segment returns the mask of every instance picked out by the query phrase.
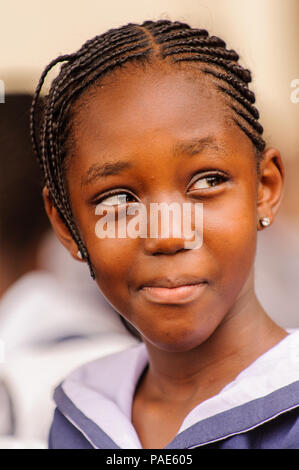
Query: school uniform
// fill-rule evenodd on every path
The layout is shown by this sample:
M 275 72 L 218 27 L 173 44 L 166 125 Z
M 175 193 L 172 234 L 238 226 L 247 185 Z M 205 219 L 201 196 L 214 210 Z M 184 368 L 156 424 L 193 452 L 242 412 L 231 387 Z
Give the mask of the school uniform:
M 194 449 L 198 448 L 241 449 L 299 449 L 299 331 L 295 330 L 255 361 L 238 375 L 235 380 L 228 384 L 216 395 L 193 408 L 185 418 L 176 436 L 165 449 Z M 124 351 L 100 358 L 82 366 L 70 374 L 55 390 L 54 397 L 56 408 L 49 437 L 49 448 L 85 449 L 89 448 L 104 449 L 143 449 L 131 420 L 132 400 L 138 380 L 148 363 L 148 357 L 145 345 L 141 343 Z

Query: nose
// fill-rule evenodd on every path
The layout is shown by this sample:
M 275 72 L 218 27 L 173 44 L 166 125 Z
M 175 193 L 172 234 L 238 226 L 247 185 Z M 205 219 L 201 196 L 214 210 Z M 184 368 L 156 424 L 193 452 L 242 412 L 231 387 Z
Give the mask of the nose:
M 168 255 L 177 253 L 185 250 L 185 240 L 178 238 L 169 237 L 165 238 L 158 237 L 160 238 L 149 238 L 145 239 L 144 247 L 146 254 L 151 255 L 167 254 Z
M 149 255 L 168 254 L 174 254 L 186 250 L 186 240 L 182 223 L 182 206 L 178 203 L 170 203 L 162 202 L 150 204 L 148 218 L 148 229 L 147 236 L 144 240 L 144 247 L 145 253 Z

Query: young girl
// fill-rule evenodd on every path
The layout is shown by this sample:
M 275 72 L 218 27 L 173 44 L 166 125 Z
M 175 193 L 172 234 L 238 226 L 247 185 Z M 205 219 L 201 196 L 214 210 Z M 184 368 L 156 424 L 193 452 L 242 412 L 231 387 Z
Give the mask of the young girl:
M 58 237 L 74 258 L 87 264 L 102 293 L 141 338 L 139 345 L 84 365 L 70 375 L 55 391 L 56 409 L 50 435 L 50 448 L 60 448 L 299 448 L 299 337 L 297 332 L 289 333 L 273 322 L 258 301 L 254 289 L 254 262 L 258 232 L 273 223 L 282 197 L 284 169 L 279 150 L 266 146 L 253 92 L 249 90 L 250 72 L 239 65 L 237 52 L 227 49 L 223 40 L 178 21 L 159 20 L 127 25 L 107 32 L 88 41 L 75 53 L 58 57 L 47 66 L 39 82 L 32 105 L 32 140 L 45 176 L 43 195 L 48 216 Z M 158 236 L 150 236 L 151 217 L 147 216 L 146 235 L 104 231 L 112 220 L 118 226 L 134 222 L 131 209 L 139 205 L 149 211 L 153 203 L 191 207 L 190 224 L 203 238 L 201 244 L 189 247 L 187 235 L 172 231 L 166 236 L 161 236 L 162 218 L 158 219 Z M 38 136 L 35 120 L 35 106 L 47 73 L 58 62 L 64 62 L 46 98 L 43 122 Z M 195 225 L 195 207 L 202 207 L 202 226 Z M 106 216 L 106 227 L 96 225 Z

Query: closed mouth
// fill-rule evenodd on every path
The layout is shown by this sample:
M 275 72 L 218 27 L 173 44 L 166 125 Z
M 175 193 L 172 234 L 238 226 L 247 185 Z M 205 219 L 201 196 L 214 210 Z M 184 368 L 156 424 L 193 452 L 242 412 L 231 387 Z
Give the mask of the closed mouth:
M 172 279 L 168 278 L 159 278 L 143 283 L 139 288 L 139 289 L 150 288 L 163 288 L 174 289 L 179 287 L 190 286 L 206 283 L 207 283 L 207 281 L 201 278 L 196 278 L 191 279 L 186 277 L 187 278 Z
M 182 283 L 182 281 L 171 281 L 166 282 L 156 281 L 154 286 L 152 281 L 151 285 L 144 285 L 139 289 L 146 299 L 152 302 L 162 304 L 184 304 L 192 301 L 196 299 L 200 295 L 204 288 L 208 283 L 205 281 L 201 280 L 197 282 L 194 280 L 191 282 L 186 283 Z

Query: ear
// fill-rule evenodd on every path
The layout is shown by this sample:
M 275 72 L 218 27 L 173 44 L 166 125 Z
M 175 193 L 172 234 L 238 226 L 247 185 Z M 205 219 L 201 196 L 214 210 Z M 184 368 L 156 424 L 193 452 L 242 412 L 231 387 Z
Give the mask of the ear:
M 260 166 L 260 176 L 258 184 L 257 209 L 258 217 L 258 221 L 264 217 L 268 217 L 271 224 L 280 206 L 283 194 L 283 189 L 285 177 L 285 171 L 280 152 L 275 148 L 269 148 L 264 151 Z M 260 228 L 263 227 L 259 224 Z
M 78 247 L 76 243 L 73 239 L 68 229 L 62 220 L 50 197 L 48 188 L 45 186 L 43 189 L 42 194 L 44 202 L 45 209 L 54 231 L 55 231 L 56 235 L 61 242 L 75 259 L 84 262 L 84 260 L 81 260 L 78 256 Z

